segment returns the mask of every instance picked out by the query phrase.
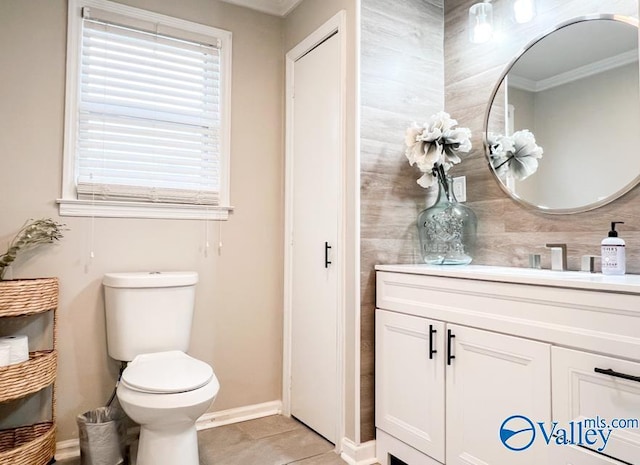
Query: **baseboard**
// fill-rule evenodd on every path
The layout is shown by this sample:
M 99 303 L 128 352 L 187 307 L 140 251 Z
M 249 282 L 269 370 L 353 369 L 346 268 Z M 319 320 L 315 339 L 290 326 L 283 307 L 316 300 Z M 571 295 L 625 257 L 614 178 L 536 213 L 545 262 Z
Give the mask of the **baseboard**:
M 221 411 L 207 413 L 203 415 L 197 420 L 196 425 L 197 430 L 202 430 L 239 422 L 255 419 L 282 413 L 282 402 L 278 400 L 258 404 L 229 409 Z M 61 460 L 78 457 L 80 456 L 80 448 L 78 439 L 70 439 L 72 440 L 61 441 L 56 444 L 56 452 L 55 456 L 56 460 Z M 128 435 L 134 434 L 139 428 L 134 426 L 128 433 Z
M 219 426 L 255 419 L 282 413 L 282 401 L 279 400 L 246 406 L 215 412 L 206 413 L 199 418 L 196 423 L 196 428 L 199 430 L 207 429 Z
M 55 456 L 56 460 L 62 460 L 79 457 L 80 455 L 80 447 L 78 439 L 70 439 L 72 440 L 61 441 L 56 444 L 56 451 Z
M 348 438 L 342 438 L 342 449 L 341 458 L 350 465 L 371 465 L 377 463 L 376 452 L 376 444 L 374 440 L 358 445 L 356 444 Z

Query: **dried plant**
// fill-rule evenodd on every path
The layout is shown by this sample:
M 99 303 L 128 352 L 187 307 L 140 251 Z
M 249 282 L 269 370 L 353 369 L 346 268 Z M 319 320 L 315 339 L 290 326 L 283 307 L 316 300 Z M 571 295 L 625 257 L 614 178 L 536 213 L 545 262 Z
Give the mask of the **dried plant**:
M 28 220 L 27 222 L 12 240 L 6 253 L 0 256 L 0 281 L 3 280 L 6 270 L 14 261 L 19 253 L 41 244 L 51 243 L 63 237 L 62 231 L 65 225 L 56 222 L 50 219 L 41 219 L 37 220 Z

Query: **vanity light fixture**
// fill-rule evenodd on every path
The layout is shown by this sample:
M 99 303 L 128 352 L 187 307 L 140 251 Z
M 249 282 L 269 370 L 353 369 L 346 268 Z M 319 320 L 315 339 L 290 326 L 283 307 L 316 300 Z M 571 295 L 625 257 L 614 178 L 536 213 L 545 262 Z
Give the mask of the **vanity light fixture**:
M 493 35 L 493 8 L 489 0 L 474 4 L 470 7 L 469 12 L 468 28 L 469 30 L 469 40 L 473 43 L 484 43 L 490 41 Z
M 535 0 L 514 0 L 513 5 L 513 13 L 515 21 L 520 24 L 526 23 L 532 20 L 536 13 Z

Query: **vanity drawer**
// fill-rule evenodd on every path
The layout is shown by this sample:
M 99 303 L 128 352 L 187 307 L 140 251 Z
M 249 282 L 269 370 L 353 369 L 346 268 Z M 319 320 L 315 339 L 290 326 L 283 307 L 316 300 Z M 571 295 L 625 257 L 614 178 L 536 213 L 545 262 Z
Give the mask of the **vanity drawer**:
M 572 420 L 578 428 L 577 422 L 586 419 L 595 419 L 595 424 L 587 425 L 583 423 L 583 432 L 586 428 L 598 430 L 602 429 L 605 436 L 611 431 L 605 443 L 601 436 L 592 436 L 592 441 L 598 441 L 589 447 L 593 449 L 601 448 L 602 453 L 630 464 L 640 464 L 640 428 L 637 424 L 640 420 L 640 381 L 622 378 L 614 374 L 628 375 L 632 377 L 640 377 L 640 363 L 579 351 L 552 347 L 552 416 L 554 421 L 558 422 L 558 427 L 570 430 Z M 612 374 L 600 373 L 595 370 L 613 370 Z M 553 449 L 573 449 L 568 446 L 560 446 Z M 583 464 L 585 460 L 577 460 L 576 463 Z M 578 452 L 587 452 L 576 448 Z
M 618 461 L 599 454 L 594 453 L 579 447 L 571 446 L 565 447 L 552 447 L 550 450 L 550 464 L 555 465 L 624 465 L 623 462 Z M 637 464 L 639 462 L 633 462 L 631 465 Z

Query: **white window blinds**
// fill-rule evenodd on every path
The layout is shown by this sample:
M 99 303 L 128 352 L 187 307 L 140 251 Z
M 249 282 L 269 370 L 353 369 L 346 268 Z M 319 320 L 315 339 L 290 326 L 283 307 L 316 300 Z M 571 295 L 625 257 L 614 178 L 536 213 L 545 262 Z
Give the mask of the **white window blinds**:
M 220 51 L 216 39 L 210 40 L 213 44 L 191 40 L 189 35 L 172 30 L 170 35 L 128 25 L 106 20 L 85 8 L 82 33 L 79 100 L 78 134 L 76 150 L 76 185 L 79 198 L 212 205 L 218 205 L 220 198 Z

